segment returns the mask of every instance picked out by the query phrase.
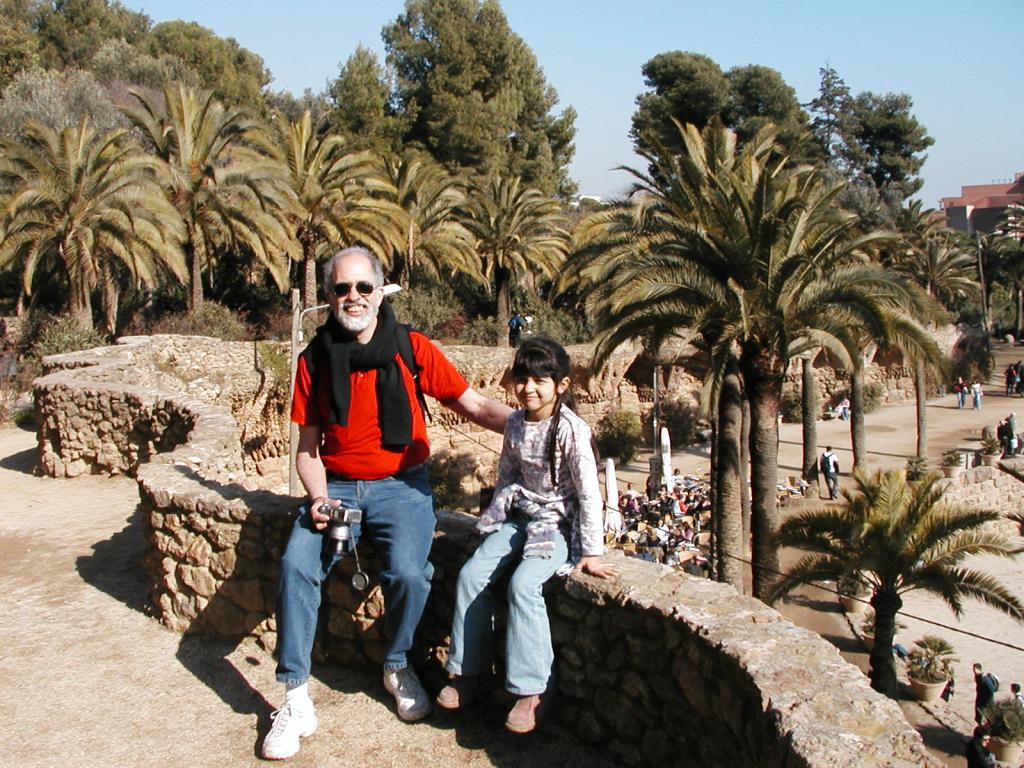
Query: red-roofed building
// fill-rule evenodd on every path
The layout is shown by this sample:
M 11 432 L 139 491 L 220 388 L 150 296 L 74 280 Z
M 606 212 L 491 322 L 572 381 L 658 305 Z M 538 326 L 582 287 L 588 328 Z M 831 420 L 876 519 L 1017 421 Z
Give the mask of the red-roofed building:
M 962 186 L 960 197 L 943 197 L 940 204 L 948 226 L 954 229 L 971 234 L 976 232 L 989 233 L 1002 226 L 1005 221 L 1007 208 L 1013 205 L 1024 205 L 1024 171 L 1016 174 L 1013 183 Z

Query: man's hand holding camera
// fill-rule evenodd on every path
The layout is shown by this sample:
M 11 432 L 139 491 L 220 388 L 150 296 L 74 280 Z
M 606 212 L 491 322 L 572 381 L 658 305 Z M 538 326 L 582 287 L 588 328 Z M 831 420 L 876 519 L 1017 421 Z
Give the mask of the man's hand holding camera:
M 313 527 L 317 530 L 321 531 L 325 529 L 331 521 L 331 517 L 329 513 L 329 509 L 322 509 L 322 507 L 334 507 L 337 503 L 326 497 L 318 497 L 313 499 L 309 507 Z

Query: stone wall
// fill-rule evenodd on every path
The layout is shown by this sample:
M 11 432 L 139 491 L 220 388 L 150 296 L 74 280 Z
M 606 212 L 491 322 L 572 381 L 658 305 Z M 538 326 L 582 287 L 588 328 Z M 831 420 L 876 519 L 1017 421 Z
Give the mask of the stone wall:
M 736 593 L 731 587 L 614 554 L 621 576 L 608 582 L 580 575 L 554 580 L 547 591 L 562 695 L 556 713 L 562 724 L 587 740 L 604 746 L 626 765 L 676 765 L 683 754 L 693 766 L 839 766 L 856 754 L 858 766 L 935 766 L 896 704 L 871 690 L 865 677 L 816 634 L 797 628 L 763 603 Z M 139 470 L 141 496 L 150 524 L 152 591 L 162 621 L 176 631 L 257 636 L 265 649 L 273 650 L 277 639 L 273 610 L 278 564 L 293 518 L 294 500 L 267 492 L 246 493 L 234 485 L 204 483 L 179 466 L 149 464 Z M 438 680 L 451 618 L 455 577 L 478 540 L 472 516 L 442 512 L 432 552 L 434 586 L 417 638 L 414 662 L 426 679 Z M 381 664 L 382 600 L 375 582 L 365 596 L 349 587 L 353 559 L 344 559 L 327 587 L 327 613 L 317 651 L 325 661 L 349 664 Z M 360 561 L 373 574 L 373 552 L 361 545 Z
M 773 610 L 723 584 L 693 578 L 656 565 L 616 556 L 623 573 L 610 582 L 579 575 L 552 581 L 549 597 L 562 700 L 556 712 L 565 725 L 583 738 L 604 745 L 627 765 L 676 765 L 682 756 L 694 766 L 840 766 L 855 756 L 859 766 L 937 766 L 894 703 L 870 690 L 865 677 L 816 634 L 795 627 Z M 233 376 L 218 379 L 214 369 L 199 366 L 190 393 L 168 393 L 157 380 L 164 371 L 144 360 L 143 341 L 130 340 L 124 345 L 48 361 L 54 371 L 36 381 L 42 467 L 51 474 L 70 475 L 90 471 L 136 472 L 150 547 L 146 564 L 152 600 L 161 621 L 179 632 L 210 632 L 230 638 L 253 634 L 268 651 L 277 644 L 273 607 L 279 563 L 298 501 L 264 486 L 246 474 L 240 431 L 230 408 Z M 349 557 L 329 584 L 320 650 L 329 661 L 378 664 L 381 660 L 381 598 L 375 584 L 365 597 L 346 586 L 352 565 Z M 472 517 L 441 513 L 432 556 L 435 567 L 434 587 L 419 634 L 415 662 L 429 678 L 444 657 L 455 576 L 477 540 Z M 614 360 L 608 371 L 580 383 L 585 408 L 627 407 L 636 395 L 625 380 L 631 357 Z M 502 379 L 473 352 L 449 348 L 448 352 L 474 385 L 487 392 L 503 385 Z M 373 574 L 373 552 L 360 549 L 365 568 Z M 223 343 L 215 342 L 216 353 L 208 362 L 226 357 Z M 200 346 L 193 338 L 171 349 Z
M 1008 514 L 1024 512 L 1024 457 L 1018 457 L 1002 460 L 995 466 L 979 466 L 966 470 L 958 476 L 945 481 L 944 500 L 953 503 L 960 503 L 997 512 L 1004 519 L 1001 523 L 1008 534 L 1015 535 L 1019 533 L 1016 523 L 1006 519 Z

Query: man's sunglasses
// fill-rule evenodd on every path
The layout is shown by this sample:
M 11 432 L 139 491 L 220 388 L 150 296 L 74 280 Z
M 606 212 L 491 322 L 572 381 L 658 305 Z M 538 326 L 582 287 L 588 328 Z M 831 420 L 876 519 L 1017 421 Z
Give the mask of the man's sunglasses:
M 334 291 L 335 295 L 340 297 L 347 296 L 354 284 L 357 293 L 361 296 L 368 297 L 376 290 L 376 286 L 371 281 L 359 281 L 353 284 L 349 282 L 339 282 L 334 285 Z

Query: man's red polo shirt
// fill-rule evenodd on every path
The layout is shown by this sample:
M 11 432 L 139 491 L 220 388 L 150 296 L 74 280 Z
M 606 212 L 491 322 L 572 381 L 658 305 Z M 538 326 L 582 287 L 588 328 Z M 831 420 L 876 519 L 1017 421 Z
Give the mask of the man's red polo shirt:
M 348 478 L 362 480 L 380 479 L 422 464 L 430 456 L 424 416 L 417 400 L 414 380 L 397 353 L 396 357 L 413 414 L 412 439 L 410 444 L 397 450 L 389 450 L 382 447 L 376 400 L 376 370 L 352 372 L 350 378 L 351 393 L 348 425 L 344 427 L 332 423 L 324 428 L 320 454 L 327 472 Z M 414 356 L 420 368 L 420 384 L 424 393 L 443 403 L 458 399 L 469 387 L 468 383 L 438 348 L 420 333 L 413 331 L 410 335 Z M 331 393 L 328 365 L 317 366 L 316 408 L 310 403 L 311 383 L 304 356 L 299 358 L 291 414 L 292 421 L 300 425 L 328 425 Z

